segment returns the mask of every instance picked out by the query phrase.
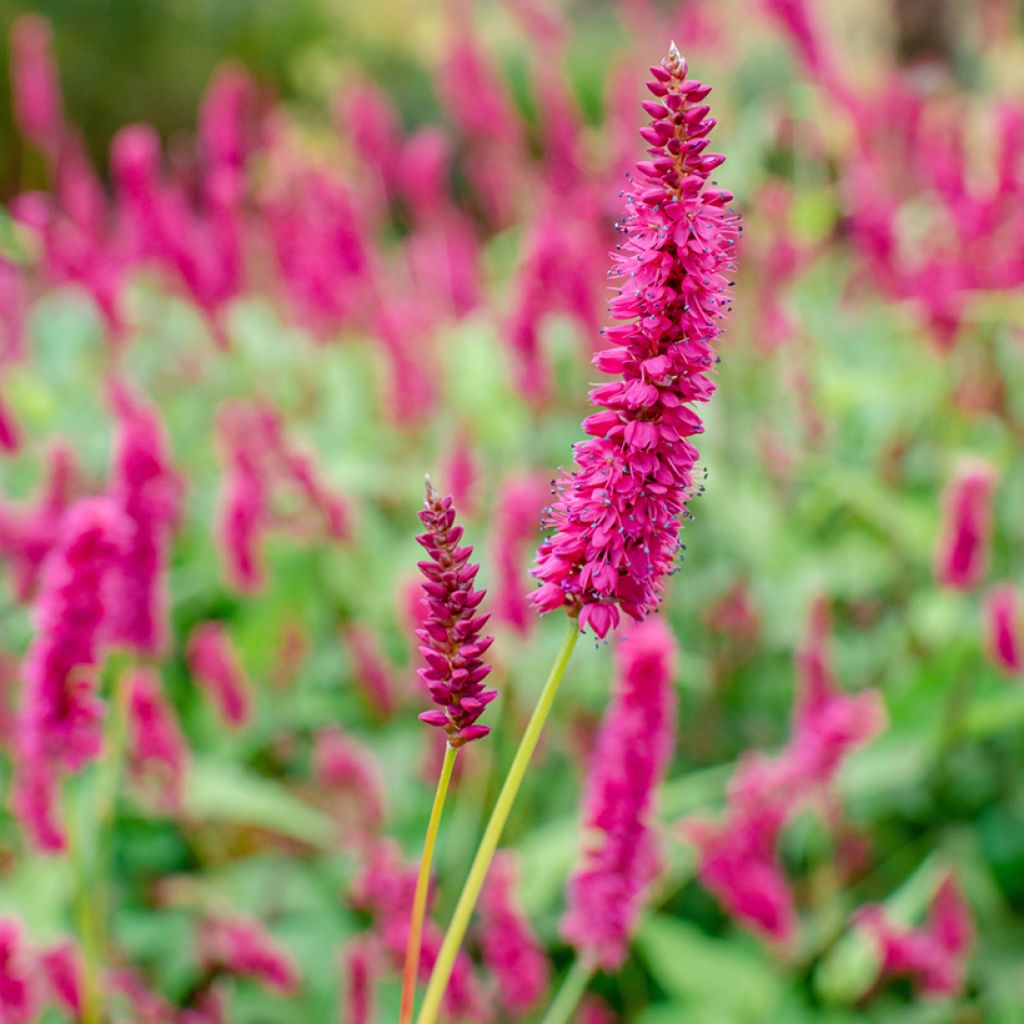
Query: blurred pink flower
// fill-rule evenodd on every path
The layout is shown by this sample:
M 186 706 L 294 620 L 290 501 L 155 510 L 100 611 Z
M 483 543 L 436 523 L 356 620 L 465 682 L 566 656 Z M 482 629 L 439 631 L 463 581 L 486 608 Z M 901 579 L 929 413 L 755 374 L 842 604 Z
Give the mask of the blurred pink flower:
M 71 450 L 63 445 L 57 445 L 48 450 L 46 462 L 46 477 L 35 500 L 24 506 L 0 504 L 0 552 L 9 562 L 13 574 L 15 594 L 19 601 L 27 602 L 35 591 L 45 558 L 57 540 L 59 528 L 65 511 L 71 503 L 72 495 L 77 483 L 77 469 Z
M 493 557 L 496 581 L 493 590 L 494 616 L 510 625 L 519 633 L 525 635 L 535 620 L 526 596 L 527 588 L 529 554 L 536 541 L 542 511 L 550 496 L 547 483 L 538 475 L 518 474 L 507 478 L 502 482 L 495 504 L 495 514 Z
M 190 672 L 199 686 L 213 702 L 223 722 L 233 728 L 239 728 L 248 721 L 252 713 L 249 686 L 226 628 L 220 622 L 207 622 L 193 629 L 186 646 L 186 659 Z
M 917 929 L 909 928 L 890 922 L 883 907 L 877 905 L 865 906 L 857 912 L 854 919 L 872 938 L 881 957 L 880 974 L 882 979 L 896 976 L 913 978 L 922 995 L 941 998 L 958 995 L 964 987 L 967 961 L 974 939 L 974 928 L 969 907 L 965 902 L 953 875 L 949 874 L 943 880 L 936 891 L 925 925 Z
M 935 557 L 935 574 L 940 583 L 958 589 L 970 589 L 979 583 L 987 569 L 989 541 L 992 523 L 992 502 L 997 476 L 994 466 L 980 460 L 973 460 L 961 466 L 943 493 L 943 515 L 940 535 Z
M 20 446 L 20 432 L 12 414 L 7 405 L 1 393 L 0 396 L 0 449 L 8 453 L 16 453 Z
M 364 939 L 358 938 L 351 941 L 342 953 L 341 967 L 346 980 L 342 1010 L 339 1024 L 372 1024 L 374 1017 L 374 986 L 379 970 L 379 957 L 371 942 Z
M 462 515 L 471 519 L 475 517 L 477 510 L 477 492 L 479 488 L 480 467 L 479 462 L 463 428 L 459 430 L 446 453 L 442 469 L 443 479 L 448 482 L 454 503 Z
M 132 671 L 127 687 L 128 738 L 128 766 L 132 777 L 156 796 L 164 808 L 173 812 L 181 811 L 188 754 L 188 745 L 179 725 L 173 708 L 165 697 L 159 675 L 153 669 L 137 668 Z
M 43 565 L 40 590 L 32 612 L 36 634 L 24 661 L 24 683 L 18 729 L 18 759 L 12 794 L 13 808 L 36 844 L 49 851 L 63 848 L 54 805 L 59 768 L 76 772 L 101 752 L 103 707 L 97 695 L 94 675 L 100 655 L 101 632 L 109 607 L 109 582 L 126 537 L 127 525 L 116 505 L 105 497 L 81 500 L 69 509 L 59 530 L 57 543 Z
M 341 634 L 349 654 L 354 680 L 373 711 L 382 718 L 387 719 L 394 713 L 396 684 L 394 673 L 380 646 L 377 636 L 370 628 L 357 623 L 347 623 L 341 627 Z
M 21 358 L 25 349 L 25 321 L 28 305 L 28 291 L 23 272 L 17 265 L 0 255 L 0 307 L 6 313 L 0 321 L 0 365 Z
M 242 65 L 235 63 L 224 63 L 216 69 L 208 85 L 199 110 L 198 135 L 205 163 L 211 168 L 228 171 L 233 176 L 242 176 L 252 144 L 251 135 L 254 122 L 256 95 L 256 86 Z
M 1024 670 L 1024 604 L 1019 589 L 1013 584 L 1004 583 L 993 586 L 986 596 L 985 607 L 987 642 L 987 652 L 993 664 L 1009 675 L 1020 675 Z
M 726 275 L 731 271 L 739 223 L 726 207 L 732 195 L 707 183 L 707 177 L 725 158 L 703 152 L 715 121 L 703 101 L 711 88 L 686 78 L 687 64 L 673 48 L 647 87 L 657 99 L 644 104 L 653 121 L 640 133 L 650 144 L 651 160 L 637 164 L 638 179 L 626 192 L 625 241 L 613 259 L 624 282 L 611 304 L 613 317 L 624 322 L 605 331 L 613 346 L 594 357 L 598 369 L 622 378 L 593 388 L 589 400 L 601 409 L 582 424 L 589 438 L 575 446 L 574 469 L 561 475 L 547 521 L 554 533 L 541 544 L 534 573 L 541 585 L 531 599 L 541 613 L 565 607 L 601 638 L 618 623 L 620 609 L 639 621 L 658 606 L 664 576 L 673 570 L 679 546 L 679 519 L 697 486 L 692 473 L 698 454 L 689 439 L 703 428 L 690 404 L 709 400 L 715 388 L 708 374 L 715 360 L 712 346 L 728 308 Z
M 400 969 L 404 962 L 410 920 L 409 913 L 416 885 L 417 866 L 403 861 L 396 845 L 390 840 L 383 840 L 367 850 L 361 873 L 351 886 L 350 897 L 353 906 L 374 915 L 373 937 L 388 955 L 392 969 Z M 444 1000 L 445 1012 L 458 1020 L 489 1021 L 484 1001 L 471 961 L 464 951 L 459 951 Z M 443 938 L 442 930 L 429 919 L 425 924 L 419 970 L 420 979 L 424 981 L 429 977 Z
M 377 764 L 368 748 L 346 734 L 338 727 L 329 727 L 317 732 L 314 743 L 313 760 L 314 777 L 320 790 L 341 793 L 355 801 L 359 811 L 353 822 L 353 831 L 369 835 L 379 830 L 383 822 L 385 811 L 384 784 Z
M 110 636 L 111 642 L 126 644 L 140 654 L 155 655 L 162 651 L 168 641 L 166 577 L 171 535 L 180 515 L 182 482 L 171 466 L 167 440 L 155 406 L 143 404 L 121 382 L 114 382 L 111 393 L 118 424 L 110 495 L 122 510 L 129 525 L 127 542 L 122 552 L 112 593 Z
M 10 918 L 1 918 L 0 923 L 0 1019 L 6 1024 L 32 1024 L 37 1019 L 38 997 L 29 953 L 25 945 L 19 923 Z
M 609 1005 L 600 997 L 589 993 L 583 999 L 573 1019 L 573 1024 L 617 1024 L 619 1018 Z
M 677 650 L 676 643 L 664 620 L 653 618 L 634 628 L 619 644 L 615 693 L 605 716 L 591 761 L 584 804 L 585 838 L 581 864 L 569 883 L 569 904 L 560 930 L 585 960 L 609 969 L 618 967 L 625 960 L 629 940 L 642 905 L 643 893 L 657 872 L 658 858 L 651 820 L 656 791 L 671 758 L 675 734 L 675 697 L 673 689 Z
M 81 955 L 75 942 L 69 938 L 41 951 L 39 955 L 40 966 L 48 988 L 51 1002 L 77 1019 L 82 1007 L 82 985 L 83 967 Z
M 10 70 L 15 120 L 22 135 L 53 158 L 61 142 L 63 134 L 62 100 L 57 69 L 52 50 L 52 35 L 49 23 L 43 16 L 26 13 L 13 22 L 10 31 Z
M 455 524 L 456 514 L 452 497 L 442 497 L 427 480 L 425 506 L 418 516 L 426 530 L 416 538 L 430 558 L 417 564 L 424 578 L 422 586 L 427 622 L 415 633 L 421 641 L 419 651 L 427 664 L 417 672 L 438 708 L 421 714 L 420 719 L 445 731 L 449 745 L 457 747 L 487 735 L 491 727 L 475 724 L 486 707 L 497 695 L 497 691 L 484 689 L 483 682 L 492 668 L 481 660 L 494 638 L 480 635 L 490 616 L 476 614 L 487 592 L 475 588 L 474 581 L 480 567 L 468 561 L 473 550 L 472 546 L 460 546 L 464 528 Z
M 520 1018 L 535 1006 L 549 987 L 551 970 L 547 955 L 518 906 L 515 892 L 517 875 L 514 855 L 508 851 L 499 851 L 492 862 L 480 901 L 480 940 L 484 962 L 496 982 L 501 1003 L 512 1019 Z
M 269 988 L 283 995 L 294 995 L 299 991 L 300 979 L 298 969 L 291 955 L 278 944 L 260 921 L 239 915 L 207 917 L 200 925 L 198 944 L 200 960 L 206 965 L 220 968 L 236 976 L 254 978 Z

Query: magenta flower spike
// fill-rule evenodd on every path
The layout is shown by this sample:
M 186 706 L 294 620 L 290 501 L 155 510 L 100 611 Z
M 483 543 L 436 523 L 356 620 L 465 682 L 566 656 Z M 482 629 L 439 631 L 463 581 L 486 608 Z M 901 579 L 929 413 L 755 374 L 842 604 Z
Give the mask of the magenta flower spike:
M 514 855 L 508 851 L 501 851 L 493 860 L 482 895 L 480 905 L 481 924 L 480 939 L 484 961 L 496 982 L 499 998 L 510 1019 L 522 1019 L 538 1002 L 547 990 L 550 982 L 551 968 L 547 955 L 518 906 L 516 895 L 516 867 Z
M 80 1016 L 83 1002 L 83 981 L 84 971 L 81 953 L 73 940 L 65 939 L 41 951 L 39 955 L 40 968 L 44 978 L 50 1001 L 55 1005 L 76 1019 Z
M 456 515 L 452 498 L 440 496 L 427 479 L 425 509 L 418 514 L 426 531 L 416 538 L 430 558 L 417 564 L 424 578 L 422 602 L 427 615 L 424 625 L 415 632 L 421 642 L 419 649 L 427 665 L 417 671 L 438 707 L 419 716 L 426 723 L 443 729 L 453 749 L 487 735 L 490 727 L 476 724 L 485 707 L 497 697 L 497 691 L 484 689 L 483 682 L 492 667 L 481 660 L 494 638 L 480 635 L 490 616 L 476 613 L 486 593 L 473 587 L 479 566 L 469 562 L 472 546 L 460 546 L 464 528 L 455 524 Z
M 989 537 L 991 532 L 992 501 L 996 480 L 996 471 L 990 464 L 976 459 L 963 466 L 947 486 L 943 496 L 943 512 L 942 529 L 935 558 L 935 574 L 941 584 L 958 589 L 969 589 L 981 581 L 987 566 Z
M 52 51 L 52 35 L 49 22 L 37 14 L 26 14 L 15 21 L 10 30 L 11 63 L 10 68 L 15 120 L 23 136 L 44 151 L 51 159 L 55 157 L 63 135 L 63 107 L 57 71 Z
M 239 728 L 247 722 L 251 714 L 251 700 L 248 684 L 228 633 L 220 622 L 208 622 L 195 628 L 187 641 L 186 658 L 189 670 L 214 703 L 223 722 L 233 728 Z
M 140 668 L 133 671 L 128 682 L 128 766 L 133 779 L 147 787 L 147 792 L 152 792 L 166 810 L 174 812 L 181 810 L 185 775 L 188 759 L 188 746 L 172 707 L 165 697 L 159 676 L 150 669 Z
M 584 850 L 581 866 L 569 884 L 569 905 L 560 930 L 587 963 L 612 969 L 622 965 L 646 888 L 656 872 L 658 859 L 650 819 L 656 791 L 671 755 L 675 730 L 675 702 L 673 686 L 677 643 L 662 619 L 651 619 L 632 631 L 623 641 L 618 652 L 616 690 L 604 720 L 591 761 L 585 804 L 585 834 L 590 837 Z
M 32 968 L 19 923 L 10 918 L 2 918 L 0 922 L 0 1019 L 6 1024 L 31 1024 L 37 1019 L 38 1005 L 38 995 L 34 981 Z
M 372 942 L 363 939 L 355 939 L 344 949 L 341 959 L 341 966 L 346 979 L 344 1002 L 344 1012 L 339 1024 L 372 1024 L 375 1009 L 374 996 L 374 984 L 379 973 L 378 958 Z
M 583 422 L 588 439 L 575 445 L 574 468 L 560 474 L 545 522 L 554 532 L 541 544 L 534 573 L 541 585 L 531 598 L 540 613 L 564 607 L 600 638 L 619 623 L 620 610 L 640 621 L 658 605 L 664 577 L 673 570 L 679 547 L 680 518 L 697 486 L 693 475 L 698 453 L 689 439 L 704 429 L 691 405 L 709 400 L 715 388 L 709 375 L 716 359 L 713 345 L 729 307 L 727 275 L 733 268 L 739 220 L 726 208 L 732 194 L 709 184 L 708 177 L 725 157 L 705 152 L 708 135 L 716 123 L 704 101 L 711 88 L 687 77 L 687 65 L 674 46 L 647 85 L 655 99 L 644 104 L 652 120 L 640 133 L 650 144 L 650 159 L 637 164 L 637 176 L 625 193 L 626 210 L 620 229 L 626 238 L 613 256 L 614 274 L 623 280 L 610 308 L 617 324 L 605 331 L 612 346 L 595 356 L 594 366 L 619 378 L 591 389 L 590 400 L 600 410 Z
M 118 422 L 113 473 L 112 496 L 122 510 L 129 525 L 127 541 L 119 563 L 111 610 L 110 637 L 144 655 L 157 655 L 166 646 L 167 632 L 166 574 L 171 534 L 178 520 L 181 500 L 181 481 L 170 465 L 167 441 L 155 407 L 143 405 L 119 382 L 112 386 L 112 399 Z
M 908 928 L 890 920 L 883 907 L 876 905 L 865 906 L 856 913 L 854 920 L 871 938 L 877 947 L 881 961 L 881 978 L 904 977 L 912 979 L 920 992 L 926 996 L 943 998 L 958 995 L 963 989 L 966 976 L 966 961 L 974 941 L 974 926 L 970 911 L 952 874 L 947 874 L 936 891 L 925 924 L 919 928 Z
M 211 917 L 202 924 L 199 939 L 200 960 L 212 968 L 219 968 L 237 976 L 254 978 L 270 989 L 284 995 L 293 995 L 299 990 L 300 978 L 294 959 L 273 938 L 260 921 L 239 915 Z
M 19 723 L 17 768 L 12 799 L 15 811 L 37 844 L 47 850 L 60 850 L 64 844 L 56 818 L 57 773 L 61 769 L 77 771 L 99 754 L 102 742 L 102 705 L 97 695 L 94 674 L 99 660 L 101 632 L 109 607 L 108 584 L 124 544 L 127 526 L 121 512 L 110 499 L 94 498 L 79 502 L 67 512 L 56 545 L 43 566 L 40 591 L 32 614 L 36 636 L 25 658 L 24 689 Z
M 1020 675 L 1024 670 L 1024 601 L 1018 588 L 1010 583 L 1002 583 L 992 588 L 986 596 L 985 604 L 987 652 L 991 662 L 1007 675 Z

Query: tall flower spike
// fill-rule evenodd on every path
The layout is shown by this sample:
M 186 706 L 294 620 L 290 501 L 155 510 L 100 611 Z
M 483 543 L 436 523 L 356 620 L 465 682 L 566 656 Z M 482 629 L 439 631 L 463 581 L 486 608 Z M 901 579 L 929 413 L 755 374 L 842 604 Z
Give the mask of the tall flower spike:
M 497 691 L 483 689 L 483 681 L 492 668 L 481 660 L 494 638 L 479 635 L 490 616 L 476 614 L 486 592 L 473 587 L 479 566 L 469 562 L 472 546 L 460 546 L 464 528 L 455 524 L 455 511 L 452 498 L 440 496 L 427 479 L 425 509 L 418 514 L 426 532 L 416 537 L 431 559 L 417 563 L 423 576 L 423 603 L 428 618 L 416 634 L 422 643 L 419 649 L 427 665 L 417 671 L 439 708 L 420 714 L 421 720 L 445 730 L 450 745 L 455 748 L 487 735 L 490 727 L 475 724 L 485 707 L 497 696 Z
M 711 88 L 687 77 L 687 64 L 673 47 L 647 85 L 655 99 L 643 105 L 653 120 L 642 131 L 651 159 L 637 164 L 637 177 L 624 192 L 625 212 L 618 230 L 626 237 L 613 256 L 613 275 L 623 280 L 609 310 L 618 324 L 605 330 L 611 346 L 594 357 L 595 367 L 620 379 L 592 388 L 589 401 L 600 409 L 582 423 L 588 439 L 575 445 L 574 470 L 561 473 L 545 523 L 554 530 L 540 548 L 533 573 L 541 585 L 531 598 L 540 613 L 564 607 L 601 638 L 619 622 L 620 609 L 639 621 L 658 605 L 664 576 L 673 570 L 679 546 L 680 516 L 686 513 L 686 502 L 698 488 L 692 472 L 699 454 L 689 439 L 704 429 L 691 404 L 709 401 L 715 387 L 708 375 L 716 360 L 713 345 L 729 307 L 727 274 L 733 269 L 739 219 L 726 209 L 732 194 L 710 185 L 707 178 L 725 157 L 704 152 L 714 122 L 704 101 Z
M 620 648 L 615 697 L 605 717 L 591 763 L 585 805 L 586 834 L 591 837 L 584 851 L 581 866 L 569 884 L 569 906 L 562 924 L 562 933 L 589 963 L 615 969 L 623 963 L 644 890 L 657 870 L 657 853 L 649 819 L 656 790 L 671 755 L 675 724 L 673 678 L 677 644 L 663 620 L 653 618 L 631 632 Z
M 942 529 L 935 557 L 935 574 L 941 584 L 958 589 L 969 589 L 981 581 L 987 566 L 989 541 L 992 523 L 992 501 L 997 477 L 995 468 L 989 463 L 979 460 L 972 460 L 961 467 L 944 491 Z

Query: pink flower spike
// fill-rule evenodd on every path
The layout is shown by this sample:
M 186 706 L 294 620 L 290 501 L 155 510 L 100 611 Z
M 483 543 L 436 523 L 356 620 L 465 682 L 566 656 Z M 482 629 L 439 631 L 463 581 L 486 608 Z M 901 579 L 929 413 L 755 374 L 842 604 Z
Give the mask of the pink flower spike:
M 728 276 L 734 265 L 738 220 L 725 208 L 732 195 L 708 184 L 708 159 L 688 144 L 704 137 L 713 125 L 705 106 L 694 103 L 684 61 L 674 48 L 661 64 L 667 93 L 651 125 L 664 133 L 666 145 L 650 147 L 655 159 L 637 164 L 637 176 L 625 193 L 624 240 L 613 258 L 615 272 L 623 281 L 609 308 L 617 323 L 604 332 L 611 346 L 594 357 L 597 368 L 618 377 L 591 390 L 590 401 L 599 411 L 583 422 L 588 438 L 575 445 L 573 470 L 562 472 L 545 523 L 553 532 L 541 545 L 533 573 L 541 585 L 532 600 L 541 613 L 563 606 L 601 638 L 618 624 L 620 610 L 640 621 L 660 603 L 664 577 L 674 569 L 679 548 L 680 517 L 699 486 L 694 473 L 698 453 L 689 439 L 704 429 L 691 405 L 709 401 L 715 387 L 709 375 L 716 359 L 713 344 L 729 309 Z
M 992 499 L 997 477 L 994 467 L 980 460 L 972 460 L 961 467 L 944 491 L 942 528 L 935 559 L 935 574 L 940 583 L 958 589 L 969 589 L 978 584 L 986 571 L 992 512 Z
M 464 529 L 455 524 L 456 514 L 452 497 L 440 497 L 427 479 L 425 507 L 418 515 L 426 531 L 416 538 L 429 555 L 429 561 L 421 561 L 418 566 L 424 578 L 422 602 L 428 616 L 424 626 L 416 631 L 426 665 L 417 672 L 430 691 L 433 701 L 443 709 L 444 721 L 434 712 L 424 721 L 445 729 L 449 745 L 458 747 L 486 735 L 488 728 L 474 724 L 485 708 L 497 695 L 497 691 L 484 689 L 483 682 L 491 668 L 481 660 L 494 638 L 479 635 L 490 616 L 478 613 L 486 592 L 473 586 L 479 566 L 468 561 L 474 548 L 460 545 Z
M 986 594 L 985 605 L 987 651 L 990 660 L 998 668 L 1009 675 L 1020 675 L 1024 670 L 1024 601 L 1018 588 L 1007 582 L 995 586 Z
M 10 454 L 17 452 L 20 446 L 20 432 L 15 421 L 1 394 L 0 396 L 0 450 Z
M 111 615 L 110 633 L 112 642 L 126 644 L 140 654 L 155 655 L 163 650 L 167 637 L 166 573 L 171 534 L 179 518 L 181 501 L 181 480 L 171 467 L 167 442 L 156 408 L 140 403 L 121 382 L 114 382 L 111 389 L 112 401 L 118 420 L 113 472 L 112 496 L 124 513 L 129 524 L 128 541 L 119 563 Z
M 677 647 L 670 630 L 661 619 L 650 619 L 627 634 L 618 650 L 615 695 L 606 713 L 592 757 L 584 806 L 586 840 L 581 865 L 569 883 L 569 905 L 560 931 L 587 961 L 608 968 L 616 968 L 625 960 L 629 940 L 642 905 L 643 893 L 657 871 L 658 857 L 650 821 L 657 789 L 671 757 L 675 727 L 675 699 L 673 687 Z
M 545 949 L 539 942 L 519 908 L 515 897 L 516 867 L 513 855 L 507 851 L 500 851 L 492 862 L 480 902 L 480 939 L 484 961 L 496 981 L 501 1002 L 511 1019 L 520 1019 L 535 1006 L 549 987 L 551 970 Z
M 882 979 L 896 976 L 911 978 L 924 996 L 942 998 L 956 996 L 963 990 L 966 978 L 966 961 L 974 941 L 974 926 L 969 909 L 952 874 L 948 874 L 937 888 L 924 927 L 913 929 L 891 922 L 882 906 L 874 905 L 862 907 L 854 916 L 854 921 L 869 934 L 879 951 Z
M 373 987 L 379 972 L 378 963 L 379 959 L 371 943 L 365 940 L 357 939 L 352 941 L 342 955 L 341 962 L 342 970 L 347 980 L 345 988 L 343 1012 L 338 1024 L 372 1024 L 374 1013 Z
M 548 497 L 546 482 L 539 477 L 524 474 L 511 477 L 503 481 L 496 500 L 493 556 L 495 564 L 496 583 L 493 592 L 494 616 L 510 625 L 518 634 L 525 635 L 535 620 L 526 593 L 528 553 L 537 535 L 539 517 Z
M 319 788 L 327 793 L 341 795 L 351 800 L 358 810 L 352 830 L 364 835 L 371 835 L 380 830 L 384 817 L 384 783 L 371 751 L 357 741 L 346 735 L 336 726 L 319 731 L 315 738 L 313 757 L 314 777 Z
M 251 717 L 251 702 L 249 688 L 228 633 L 220 622 L 208 622 L 195 628 L 189 638 L 186 649 L 186 658 L 190 671 L 198 683 L 213 701 L 224 723 L 233 728 L 241 728 Z
M 200 927 L 199 941 L 200 959 L 211 967 L 218 967 L 238 976 L 255 978 L 269 988 L 283 995 L 295 995 L 299 989 L 300 979 L 297 968 L 292 958 L 272 937 L 260 921 L 238 915 L 208 918 Z
M 82 1004 L 82 986 L 83 966 L 81 956 L 75 943 L 68 939 L 40 952 L 39 960 L 50 994 L 51 1001 L 76 1019 L 80 1015 Z
M 10 69 L 15 119 L 23 136 L 36 145 L 52 159 L 56 156 L 63 134 L 62 102 L 56 65 L 52 51 L 52 35 L 49 22 L 37 14 L 26 14 L 16 20 L 10 29 L 11 59 Z
M 0 920 L 0 1019 L 6 1024 L 32 1024 L 37 1018 L 38 1000 L 31 968 L 20 925 L 14 919 L 4 918 Z
M 369 628 L 356 623 L 349 623 L 342 627 L 342 635 L 350 656 L 354 679 L 361 689 L 366 700 L 379 718 L 388 719 L 394 713 L 395 703 L 394 693 L 396 688 L 393 670 L 383 654 L 376 636 Z
M 153 670 L 140 668 L 133 671 L 127 685 L 129 746 L 128 751 L 129 770 L 135 780 L 146 785 L 170 812 L 181 811 L 186 767 L 188 759 L 188 746 L 179 726 L 173 709 L 164 696 L 159 676 Z

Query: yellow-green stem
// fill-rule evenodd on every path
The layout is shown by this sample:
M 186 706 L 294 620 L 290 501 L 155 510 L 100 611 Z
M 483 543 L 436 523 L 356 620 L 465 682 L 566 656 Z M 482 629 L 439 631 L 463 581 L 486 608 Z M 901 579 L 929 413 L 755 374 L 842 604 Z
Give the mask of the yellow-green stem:
M 422 933 L 426 909 L 433 855 L 442 815 L 458 749 L 447 744 L 426 833 L 413 902 L 404 968 L 400 1016 L 400 1024 L 411 1024 L 421 948 Z
M 575 617 L 570 617 L 565 637 L 512 762 L 483 835 L 431 974 L 417 1024 L 434 1024 L 460 948 L 489 867 L 530 761 L 550 711 L 579 634 L 578 622 Z
M 563 980 L 561 986 L 540 1024 L 567 1024 L 579 1003 L 594 973 L 594 967 L 582 958 L 577 958 Z
M 80 840 L 83 827 L 83 815 L 73 812 L 67 816 L 67 850 L 72 876 L 75 924 L 83 963 L 82 1000 L 80 1024 L 102 1024 L 102 1002 L 100 981 L 101 963 L 100 945 L 92 886 L 89 875 L 86 853 Z

